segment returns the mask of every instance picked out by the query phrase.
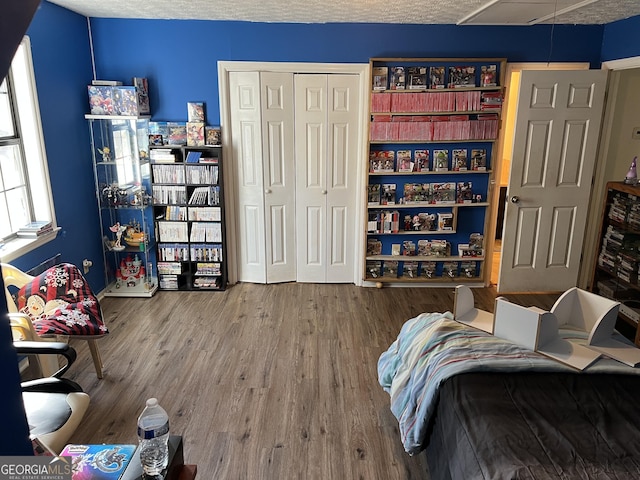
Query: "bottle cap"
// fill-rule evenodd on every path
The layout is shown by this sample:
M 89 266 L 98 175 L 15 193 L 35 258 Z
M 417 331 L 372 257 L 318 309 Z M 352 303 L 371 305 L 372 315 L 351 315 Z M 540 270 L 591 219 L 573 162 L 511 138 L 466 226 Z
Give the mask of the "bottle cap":
M 157 406 L 158 404 L 158 402 L 156 398 L 149 398 L 146 402 L 146 406 L 151 407 Z

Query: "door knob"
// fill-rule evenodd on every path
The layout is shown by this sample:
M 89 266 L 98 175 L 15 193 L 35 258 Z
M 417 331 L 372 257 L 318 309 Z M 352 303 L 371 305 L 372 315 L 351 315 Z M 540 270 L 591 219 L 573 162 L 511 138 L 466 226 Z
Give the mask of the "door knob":
M 265 189 L 265 194 L 268 194 L 272 193 L 271 189 Z
M 519 204 L 520 198 L 517 196 L 512 196 L 510 199 L 511 203 L 517 204 L 518 202 Z
M 327 190 L 323 190 L 320 192 L 324 195 L 326 195 L 327 194 Z

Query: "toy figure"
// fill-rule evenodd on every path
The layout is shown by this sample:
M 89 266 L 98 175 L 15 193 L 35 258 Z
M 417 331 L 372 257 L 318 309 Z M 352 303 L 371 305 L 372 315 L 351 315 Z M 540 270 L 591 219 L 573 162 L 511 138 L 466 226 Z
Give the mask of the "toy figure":
M 98 148 L 98 152 L 101 154 L 103 163 L 104 162 L 108 162 L 111 161 L 111 155 L 110 148 L 105 146 L 102 150 Z
M 122 250 L 124 247 L 121 242 L 122 238 L 122 235 L 127 228 L 127 226 L 123 226 L 118 221 L 114 226 L 109 227 L 111 231 L 115 233 L 116 239 L 112 247 L 113 249 L 118 250 Z

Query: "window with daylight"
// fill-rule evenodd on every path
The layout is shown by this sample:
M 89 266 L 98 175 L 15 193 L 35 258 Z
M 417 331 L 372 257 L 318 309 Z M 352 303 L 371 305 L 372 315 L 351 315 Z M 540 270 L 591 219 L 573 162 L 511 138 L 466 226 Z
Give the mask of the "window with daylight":
M 8 74 L 0 86 L 0 240 L 6 244 L 0 253 L 0 257 L 6 262 L 5 253 L 12 241 L 18 241 L 17 230 L 31 221 L 51 221 L 55 226 L 55 214 L 53 204 L 39 110 L 29 39 L 25 37 L 18 48 L 13 60 Z M 20 239 L 23 250 L 20 254 L 26 253 L 24 240 Z

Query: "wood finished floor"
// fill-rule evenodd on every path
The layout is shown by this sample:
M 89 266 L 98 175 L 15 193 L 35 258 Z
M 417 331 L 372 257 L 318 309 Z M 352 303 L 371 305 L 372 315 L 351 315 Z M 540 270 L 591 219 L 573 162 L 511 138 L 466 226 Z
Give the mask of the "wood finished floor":
M 101 302 L 110 333 L 98 342 L 105 366 L 105 378 L 97 380 L 85 341 L 71 341 L 80 355 L 66 376 L 80 383 L 91 398 L 90 409 L 70 441 L 77 443 L 136 443 L 136 419 L 148 397 L 156 396 L 169 413 L 172 433 L 184 435 L 186 462 L 198 465 L 198 479 L 286 480 L 291 479 L 428 479 L 424 455 L 408 456 L 402 448 L 396 421 L 389 409 L 389 398 L 377 382 L 377 359 L 392 344 L 404 322 L 422 312 L 441 312 L 453 309 L 453 288 L 363 288 L 350 285 L 290 284 L 272 285 L 237 284 L 224 292 L 160 292 L 150 299 L 106 298 Z M 557 296 L 506 296 L 523 305 L 549 308 Z M 477 307 L 493 312 L 495 288 L 474 289 Z

